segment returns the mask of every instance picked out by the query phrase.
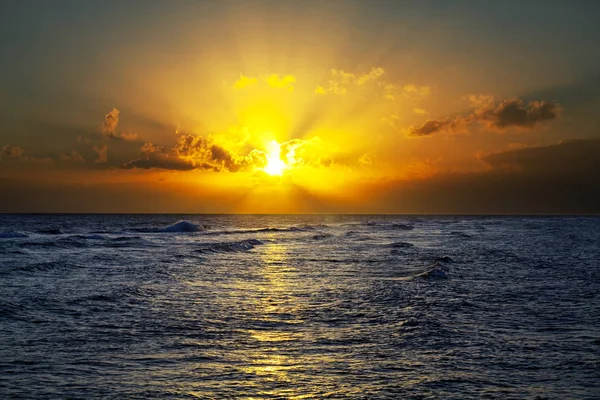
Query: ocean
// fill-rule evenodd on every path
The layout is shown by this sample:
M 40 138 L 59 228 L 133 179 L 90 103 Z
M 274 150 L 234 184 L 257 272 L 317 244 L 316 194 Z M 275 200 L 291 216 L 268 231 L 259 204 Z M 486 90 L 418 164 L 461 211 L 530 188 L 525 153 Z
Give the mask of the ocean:
M 600 217 L 575 217 L 310 215 L 0 215 L 0 399 L 319 399 L 600 399 Z

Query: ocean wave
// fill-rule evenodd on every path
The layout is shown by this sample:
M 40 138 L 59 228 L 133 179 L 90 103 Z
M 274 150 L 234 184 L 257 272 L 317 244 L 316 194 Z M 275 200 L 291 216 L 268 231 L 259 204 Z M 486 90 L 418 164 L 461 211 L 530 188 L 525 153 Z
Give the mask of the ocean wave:
M 150 288 L 146 288 L 135 285 L 126 284 L 115 288 L 111 290 L 87 295 L 70 299 L 67 304 L 71 306 L 96 306 L 100 303 L 119 303 L 125 301 L 129 303 L 140 303 L 153 296 L 156 292 Z
M 104 240 L 105 238 L 105 237 L 98 234 L 94 234 L 90 235 L 81 235 L 80 237 L 86 240 Z
M 50 241 L 25 241 L 27 242 L 23 242 L 19 243 L 19 246 L 23 248 L 51 248 L 58 247 L 56 242 Z
M 37 233 L 49 235 L 54 235 L 63 234 L 63 232 L 60 228 L 52 227 L 51 228 L 43 229 L 37 231 Z
M 181 221 L 162 229 L 161 232 L 169 232 L 167 233 L 176 232 L 196 232 L 203 231 L 204 227 L 200 225 L 195 224 L 188 221 Z
M 410 243 L 406 242 L 393 242 L 395 243 L 391 243 L 387 246 L 394 248 L 410 248 L 414 247 L 414 245 Z
M 395 224 L 383 225 L 384 229 L 395 230 L 413 230 L 414 228 L 414 226 L 413 225 L 398 223 L 393 223 Z
M 246 234 L 266 233 L 285 232 L 309 232 L 314 231 L 320 227 L 325 227 L 322 225 L 305 225 L 301 226 L 277 227 L 266 227 L 245 229 L 223 230 L 217 230 L 205 231 L 204 234 L 209 235 L 223 235 Z
M 401 230 L 406 231 L 415 229 L 414 228 L 414 226 L 409 224 L 401 223 L 380 222 L 368 221 L 365 225 L 370 226 L 376 227 L 383 230 Z
M 450 232 L 450 235 L 455 236 L 461 238 L 468 239 L 472 237 L 472 236 L 466 233 L 458 231 L 454 231 Z
M 0 318 L 19 319 L 23 319 L 23 313 L 24 307 L 20 304 L 4 300 L 0 300 Z
M 76 235 L 63 236 L 51 239 L 46 238 L 42 238 L 35 240 L 26 241 L 19 244 L 22 248 L 29 248 L 33 249 L 37 248 L 42 249 L 60 248 L 64 249 L 75 248 L 81 248 L 93 246 L 108 247 L 127 247 L 133 245 L 148 243 L 141 236 L 121 236 L 113 238 L 97 234 L 87 235 L 78 234 Z
M 29 236 L 21 232 L 15 231 L 9 231 L 7 232 L 0 232 L 0 239 L 4 239 L 21 238 L 26 238 Z
M 201 245 L 195 252 L 204 254 L 217 253 L 224 253 L 241 252 L 248 251 L 254 248 L 255 246 L 264 244 L 263 242 L 257 239 L 250 239 L 241 241 L 233 242 L 207 243 Z
M 454 262 L 454 260 L 448 256 L 442 256 L 437 259 L 434 263 L 429 266 L 423 271 L 419 273 L 412 276 L 411 279 L 426 279 L 430 280 L 437 279 L 448 279 L 449 266 L 447 265 Z
M 139 236 L 121 236 L 113 238 L 108 238 L 108 240 L 101 245 L 107 247 L 112 247 L 116 248 L 120 247 L 143 246 L 147 246 L 149 245 L 148 241 L 143 238 Z
M 415 275 L 411 278 L 430 279 L 448 279 L 447 271 L 443 269 L 436 266 L 416 275 Z
M 76 265 L 60 261 L 46 261 L 44 262 L 36 262 L 24 265 L 14 269 L 11 271 L 16 271 L 28 273 L 48 272 L 53 271 L 59 269 L 71 268 Z
M 329 233 L 320 233 L 312 236 L 312 239 L 315 240 L 322 240 L 330 238 L 331 238 L 335 235 L 333 235 Z
M 201 232 L 206 230 L 202 225 L 195 224 L 191 222 L 187 221 L 180 221 L 166 227 L 160 228 L 138 228 L 130 229 L 133 231 L 143 233 L 186 233 Z

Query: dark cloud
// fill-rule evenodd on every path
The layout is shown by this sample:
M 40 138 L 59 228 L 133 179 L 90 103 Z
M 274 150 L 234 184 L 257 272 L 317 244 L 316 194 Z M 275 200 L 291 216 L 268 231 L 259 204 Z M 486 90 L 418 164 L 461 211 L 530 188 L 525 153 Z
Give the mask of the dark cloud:
M 122 169 L 131 169 L 135 168 L 146 169 L 163 169 L 179 171 L 186 171 L 193 170 L 197 168 L 195 165 L 180 159 L 176 157 L 159 154 L 155 154 L 147 158 L 141 158 L 130 161 L 122 165 Z
M 487 96 L 469 96 L 471 103 L 475 109 L 473 113 L 465 116 L 450 117 L 443 120 L 428 120 L 420 127 L 409 127 L 406 134 L 411 137 L 419 137 L 428 136 L 439 132 L 452 133 L 463 133 L 468 126 L 479 121 L 487 130 L 502 131 L 506 129 L 513 128 L 526 130 L 531 129 L 541 123 L 553 120 L 559 117 L 562 111 L 561 107 L 557 103 L 542 101 L 533 101 L 527 104 L 517 98 L 506 99 L 496 106 L 492 98 Z
M 527 106 L 522 100 L 515 98 L 505 100 L 495 108 L 485 108 L 477 110 L 476 113 L 480 120 L 486 123 L 488 128 L 492 129 L 501 130 L 512 127 L 527 129 L 532 128 L 539 123 L 555 119 L 560 115 L 561 109 L 556 103 L 541 101 L 536 101 L 530 102 Z
M 217 171 L 223 171 L 236 172 L 248 169 L 254 165 L 258 159 L 254 151 L 247 156 L 241 156 L 230 151 L 218 145 L 211 143 L 201 136 L 184 133 L 179 133 L 177 142 L 172 152 L 181 158 L 195 165 L 199 169 L 207 169 Z
M 209 142 L 204 137 L 185 133 L 178 133 L 176 144 L 170 149 L 150 143 L 146 143 L 141 147 L 141 157 L 128 162 L 122 165 L 123 168 L 153 168 L 179 170 L 192 170 L 196 169 L 203 170 L 236 172 L 250 170 L 255 167 L 265 166 L 266 160 L 264 153 L 255 149 L 246 156 L 241 156 L 230 151 L 221 146 Z
M 527 174 L 562 175 L 573 175 L 574 180 L 578 176 L 586 176 L 590 174 L 600 172 L 600 139 L 590 139 L 586 140 L 571 140 L 548 146 L 533 147 L 490 154 L 479 158 L 496 171 L 517 172 Z
M 459 117 L 447 118 L 441 121 L 437 120 L 427 120 L 420 128 L 410 127 L 408 131 L 408 136 L 415 137 L 427 136 L 439 132 L 444 132 L 455 133 L 464 130 L 468 124 L 472 121 L 472 117 Z
M 490 154 L 481 158 L 489 167 L 489 171 L 473 173 L 446 173 L 423 179 L 408 181 L 395 181 L 366 185 L 361 191 L 371 193 L 373 201 L 361 212 L 441 213 L 464 214 L 565 214 L 600 213 L 600 161 L 600 138 L 585 140 L 572 140 L 554 145 L 528 148 Z

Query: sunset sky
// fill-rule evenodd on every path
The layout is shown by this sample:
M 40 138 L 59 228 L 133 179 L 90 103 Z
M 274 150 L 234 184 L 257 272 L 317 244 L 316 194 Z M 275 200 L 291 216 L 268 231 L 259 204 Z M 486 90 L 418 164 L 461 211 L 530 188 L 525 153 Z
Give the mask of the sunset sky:
M 600 213 L 600 2 L 592 1 L 269 1 L 53 1 L 3 0 L 0 9 L 0 212 L 346 213 Z

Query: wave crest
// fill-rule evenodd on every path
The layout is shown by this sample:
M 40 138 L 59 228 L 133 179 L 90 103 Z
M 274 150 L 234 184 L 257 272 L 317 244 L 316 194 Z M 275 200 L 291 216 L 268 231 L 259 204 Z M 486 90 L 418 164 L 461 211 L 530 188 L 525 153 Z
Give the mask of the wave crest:
M 180 221 L 163 229 L 162 228 L 162 232 L 196 232 L 203 231 L 204 227 L 200 225 L 197 225 L 191 222 L 187 221 Z
M 203 244 L 195 251 L 203 254 L 218 253 L 222 253 L 241 252 L 248 251 L 254 248 L 255 246 L 264 244 L 263 242 L 257 239 L 250 239 L 237 242 L 231 242 L 209 243 Z

